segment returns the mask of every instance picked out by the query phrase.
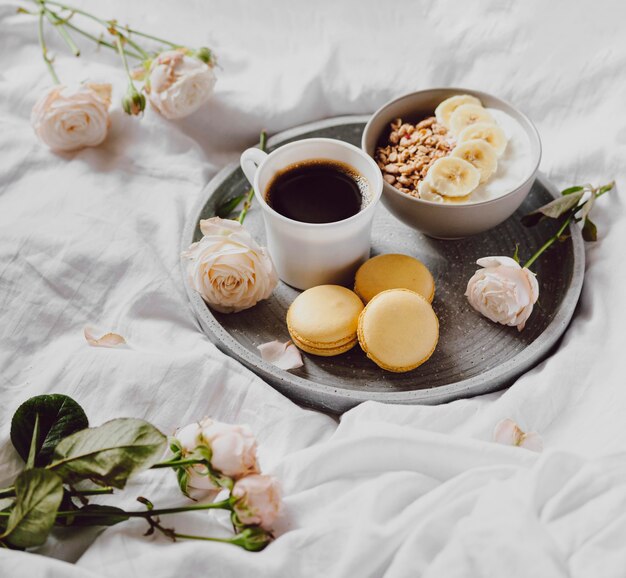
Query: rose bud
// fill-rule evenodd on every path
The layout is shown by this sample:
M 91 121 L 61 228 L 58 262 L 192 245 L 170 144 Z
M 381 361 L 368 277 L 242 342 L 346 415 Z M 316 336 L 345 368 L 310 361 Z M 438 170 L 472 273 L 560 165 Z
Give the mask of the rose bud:
M 194 452 L 198 447 L 205 446 L 209 448 L 211 453 L 210 464 L 213 469 L 225 476 L 235 479 L 259 472 L 256 456 L 257 442 L 248 426 L 234 425 L 218 422 L 208 418 L 203 418 L 200 422 L 189 424 L 178 431 L 175 436 L 181 446 L 183 458 Z M 199 464 L 188 469 L 189 477 L 188 485 L 193 488 L 200 489 L 215 489 L 217 485 L 208 474 L 206 466 Z
M 145 110 L 146 102 L 145 96 L 138 91 L 134 85 L 130 84 L 129 85 L 126 95 L 122 98 L 122 108 L 126 114 L 131 115 L 138 116 Z
M 34 106 L 31 115 L 31 123 L 38 138 L 52 150 L 58 152 L 72 151 L 101 144 L 106 138 L 110 124 L 109 109 L 111 102 L 111 84 L 84 83 L 74 88 L 61 85 L 54 86 L 42 95 Z
M 519 332 L 523 329 L 527 320 L 531 314 L 539 295 L 539 288 L 535 274 L 526 268 L 522 268 L 513 258 L 502 256 L 480 258 L 476 263 L 484 268 L 477 270 L 468 283 L 465 294 L 471 306 L 491 321 L 510 326 L 516 326 Z
M 206 47 L 201 47 L 192 53 L 195 57 L 205 63 L 210 65 L 214 64 L 212 51 Z
M 151 104 L 167 119 L 178 119 L 188 116 L 200 108 L 212 95 L 216 79 L 212 64 L 188 54 L 186 49 L 178 49 L 161 53 L 152 61 L 148 79 L 145 86 Z M 205 52 L 201 52 L 203 56 L 207 56 Z
M 212 308 L 223 313 L 237 312 L 252 307 L 259 301 L 268 298 L 278 283 L 278 277 L 270 257 L 264 248 L 260 247 L 242 225 L 235 221 L 215 217 L 200 222 L 200 227 L 204 236 L 200 241 L 191 245 L 181 256 L 189 260 L 187 271 L 190 284 Z
M 232 490 L 233 510 L 237 516 L 240 524 L 259 526 L 269 531 L 280 511 L 281 503 L 280 488 L 276 479 L 266 475 L 251 475 L 237 481 Z

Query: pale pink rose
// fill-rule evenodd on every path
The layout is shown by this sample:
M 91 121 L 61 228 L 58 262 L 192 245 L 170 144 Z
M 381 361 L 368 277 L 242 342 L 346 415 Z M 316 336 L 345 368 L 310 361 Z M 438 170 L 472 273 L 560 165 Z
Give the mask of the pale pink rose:
M 187 455 L 200 445 L 208 446 L 212 451 L 211 463 L 212 467 L 223 475 L 236 479 L 259 472 L 256 455 L 257 447 L 256 439 L 248 426 L 235 425 L 218 422 L 209 418 L 205 418 L 199 422 L 187 425 L 178 431 L 175 436 L 178 440 L 183 450 L 183 456 Z M 190 471 L 189 486 L 194 488 L 203 489 L 215 488 L 207 474 L 205 466 L 197 465 Z
M 177 49 L 164 52 L 158 55 L 151 64 L 146 90 L 151 104 L 165 117 L 169 119 L 178 119 L 188 116 L 200 108 L 212 95 L 216 79 L 212 64 L 203 61 L 191 55 L 184 49 Z
M 210 306 L 223 313 L 237 312 L 252 307 L 259 301 L 269 297 L 278 282 L 278 277 L 271 259 L 265 249 L 257 244 L 245 228 L 236 221 L 216 217 L 199 222 L 204 237 L 198 242 L 193 244 L 181 255 L 189 260 L 188 267 L 189 282 Z
M 110 124 L 109 109 L 111 102 L 111 84 L 102 84 L 86 83 L 76 87 L 54 86 L 42 95 L 33 107 L 31 115 L 31 123 L 38 138 L 52 150 L 58 152 L 72 151 L 101 144 L 106 138 Z
M 252 475 L 236 481 L 231 494 L 236 499 L 234 510 L 242 524 L 249 525 L 258 525 L 269 531 L 280 511 L 281 505 L 281 497 L 278 481 L 273 477 L 265 475 Z
M 492 321 L 509 326 L 516 326 L 519 331 L 523 329 L 527 320 L 531 314 L 539 295 L 539 288 L 535 274 L 526 268 L 522 268 L 513 258 L 502 256 L 481 258 L 476 263 L 483 268 L 476 271 L 468 283 L 465 295 L 473 308 Z

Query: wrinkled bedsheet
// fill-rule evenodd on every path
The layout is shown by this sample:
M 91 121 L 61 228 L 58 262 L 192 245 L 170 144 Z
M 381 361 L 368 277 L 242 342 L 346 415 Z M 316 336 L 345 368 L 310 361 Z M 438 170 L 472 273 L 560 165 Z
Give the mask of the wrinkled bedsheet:
M 60 76 L 69 82 L 87 78 L 115 83 L 111 136 L 100 148 L 55 156 L 35 140 L 28 118 L 36 97 L 50 82 L 39 52 L 34 21 L 4 1 L 0 7 L 0 485 L 8 485 L 20 464 L 8 440 L 11 414 L 24 399 L 40 393 L 62 392 L 80 401 L 94 424 L 122 415 L 146 418 L 168 433 L 204 415 L 250 425 L 259 439 L 261 467 L 281 479 L 285 504 L 275 543 L 256 555 L 225 544 L 168 541 L 158 536 L 144 537 L 145 525 L 137 521 L 98 531 L 57 533 L 37 554 L 0 551 L 0 575 L 93 578 L 202 576 L 333 577 L 624 576 L 626 565 L 626 365 L 625 346 L 623 190 L 626 173 L 626 45 L 623 3 L 604 1 L 357 2 L 143 1 L 80 2 L 98 13 L 189 44 L 212 46 L 219 56 L 219 78 L 214 99 L 186 121 L 170 122 L 149 110 L 143 119 L 126 118 L 118 104 L 126 83 L 114 54 L 95 56 L 87 43 L 79 60 L 69 57 L 53 34 L 48 34 Z M 409 91 L 434 86 L 462 86 L 493 92 L 520 107 L 535 121 L 543 141 L 542 171 L 559 186 L 616 179 L 619 187 L 594 208 L 601 241 L 587 248 L 586 279 L 576 316 L 554 354 L 503 392 L 433 407 L 402 407 L 365 402 L 339 420 L 297 406 L 214 347 L 200 329 L 187 302 L 179 265 L 180 234 L 205 183 L 221 168 L 257 141 L 261 127 L 273 133 L 299 124 L 336 115 L 371 112 L 388 99 Z M 159 505 L 183 503 L 171 472 L 141 474 L 116 502 L 132 508 L 136 495 L 146 495 Z M 491 442 L 494 425 L 511 417 L 526 431 L 538 431 L 546 449 L 540 454 Z M 224 519 L 207 513 L 170 516 L 167 521 L 181 531 L 210 534 L 224 526 Z M 121 350 L 88 347 L 82 333 L 86 324 L 123 334 L 130 346 Z

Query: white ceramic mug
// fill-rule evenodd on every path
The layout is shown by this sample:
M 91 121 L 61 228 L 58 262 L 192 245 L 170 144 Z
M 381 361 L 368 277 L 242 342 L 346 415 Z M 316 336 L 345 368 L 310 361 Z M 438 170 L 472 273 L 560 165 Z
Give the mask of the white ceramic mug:
M 282 146 L 268 154 L 256 148 L 247 149 L 241 156 L 241 168 L 254 189 L 256 199 L 262 209 L 267 238 L 267 246 L 281 280 L 298 289 L 304 289 L 323 284 L 353 284 L 355 270 L 370 254 L 372 220 L 382 192 L 383 182 L 381 172 L 373 159 L 357 147 L 339 140 L 323 138 L 314 138 L 296 141 Z M 266 189 L 277 173 L 296 163 L 319 159 L 341 162 L 353 168 L 368 181 L 368 198 L 358 213 L 341 221 L 319 224 L 296 221 L 279 214 L 265 200 Z

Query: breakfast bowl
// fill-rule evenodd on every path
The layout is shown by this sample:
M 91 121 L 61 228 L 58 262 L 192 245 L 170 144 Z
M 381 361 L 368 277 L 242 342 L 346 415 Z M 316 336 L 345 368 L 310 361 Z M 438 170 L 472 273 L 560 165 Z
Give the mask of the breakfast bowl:
M 528 117 L 507 102 L 484 92 L 458 88 L 435 88 L 410 93 L 385 104 L 372 115 L 363 132 L 361 146 L 366 153 L 377 161 L 383 175 L 386 169 L 384 151 L 391 145 L 392 123 L 398 119 L 415 127 L 417 132 L 418 123 L 434 116 L 436 108 L 445 100 L 458 95 L 465 95 L 470 99 L 478 99 L 487 112 L 501 124 L 508 140 L 506 147 L 501 153 L 492 182 L 478 186 L 475 192 L 465 197 L 453 198 L 430 195 L 440 202 L 419 198 L 418 192 L 410 192 L 397 182 L 393 185 L 394 176 L 387 174 L 383 185 L 382 202 L 393 215 L 405 224 L 432 237 L 444 239 L 457 239 L 487 231 L 509 218 L 522 203 L 530 191 L 536 177 L 541 157 L 541 144 L 538 132 Z M 456 146 L 455 136 L 450 132 L 450 147 Z

